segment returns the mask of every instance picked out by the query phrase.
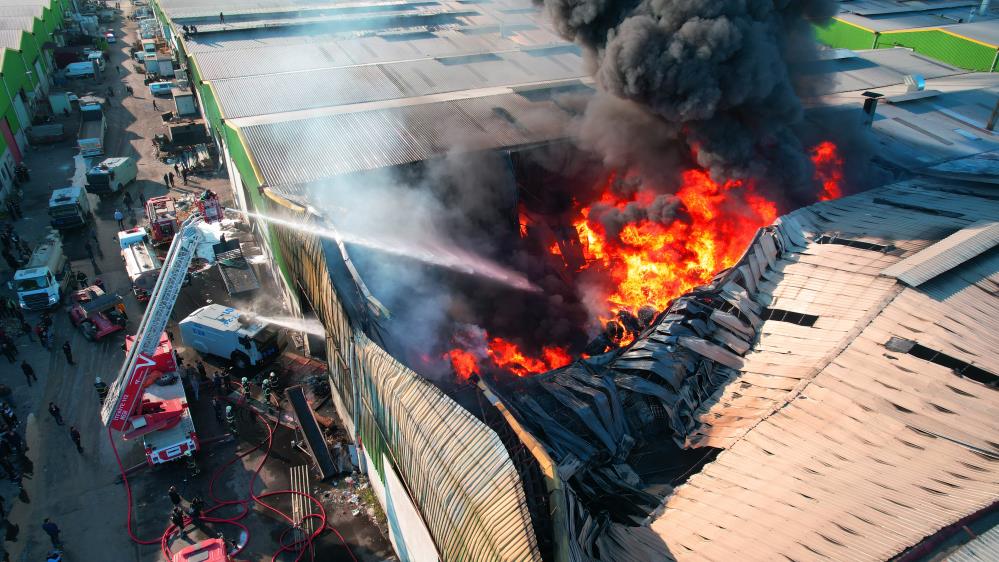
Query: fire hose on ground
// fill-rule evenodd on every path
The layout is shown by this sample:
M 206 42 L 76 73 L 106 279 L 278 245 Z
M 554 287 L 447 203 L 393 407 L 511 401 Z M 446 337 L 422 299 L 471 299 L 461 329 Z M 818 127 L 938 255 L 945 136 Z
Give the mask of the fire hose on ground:
M 288 522 L 292 526 L 283 531 L 279 537 L 280 549 L 271 556 L 271 562 L 276 562 L 278 557 L 285 552 L 298 552 L 297 562 L 311 549 L 315 540 L 327 529 L 336 534 L 352 560 L 358 562 L 345 539 L 336 528 L 329 524 L 324 507 L 318 499 L 308 494 L 294 490 L 278 490 L 257 495 L 254 491 L 254 487 L 261 471 L 272 450 L 274 429 L 259 412 L 253 412 L 268 430 L 267 438 L 248 450 L 238 454 L 215 470 L 209 483 L 209 498 L 216 503 L 204 511 L 201 520 L 209 523 L 233 525 L 241 529 L 247 537 L 245 543 L 238 545 L 229 555 L 235 555 L 242 551 L 249 542 L 250 532 L 246 525 L 239 522 L 251 513 L 251 501 L 272 512 Z M 249 486 L 249 497 L 244 499 L 225 500 L 218 497 L 215 492 L 215 482 L 227 468 L 238 460 L 261 448 L 266 444 L 266 451 L 251 476 Z M 126 520 L 126 529 L 132 541 L 141 545 L 151 545 L 159 543 L 163 554 L 167 561 L 173 560 L 169 545 L 174 533 L 179 530 L 171 523 L 158 539 L 144 540 L 136 536 L 132 529 L 133 498 L 128 478 L 117 449 L 110 426 L 108 436 L 119 468 L 126 492 L 128 505 Z M 285 494 L 296 495 L 306 498 L 318 508 L 318 512 L 314 512 L 306 516 L 303 521 L 297 522 L 289 515 L 263 501 L 264 498 Z M 289 532 L 297 528 L 305 519 L 318 519 L 319 524 L 309 536 L 286 544 L 284 540 Z M 232 517 L 209 517 L 209 513 L 231 506 L 241 506 L 241 512 Z M 192 518 L 185 515 L 184 526 L 192 524 Z

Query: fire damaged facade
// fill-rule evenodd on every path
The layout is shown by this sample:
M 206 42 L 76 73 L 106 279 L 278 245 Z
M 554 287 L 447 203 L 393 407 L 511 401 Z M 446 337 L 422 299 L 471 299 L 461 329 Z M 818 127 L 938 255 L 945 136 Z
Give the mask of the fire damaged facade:
M 401 560 L 635 561 L 679 559 L 887 559 L 936 544 L 955 525 L 974 525 L 995 507 L 999 478 L 996 311 L 997 269 L 996 138 L 986 124 L 999 80 L 895 49 L 825 51 L 812 72 L 820 75 L 799 127 L 817 131 L 792 160 L 813 175 L 805 207 L 760 182 L 715 181 L 708 172 L 665 159 L 677 188 L 652 198 L 631 197 L 650 179 L 584 154 L 569 134 L 595 92 L 582 49 L 559 35 L 537 7 L 510 0 L 339 4 L 261 0 L 248 10 L 239 3 L 159 0 L 155 7 L 176 48 L 225 163 L 241 210 L 266 220 L 253 221 L 292 313 L 317 317 L 327 333 L 309 347 L 328 362 L 332 403 L 387 516 L 393 546 Z M 610 231 L 669 248 L 655 265 L 676 275 L 643 276 L 616 262 L 649 257 L 611 237 Z M 402 211 L 377 217 L 375 227 L 403 232 L 388 245 L 356 234 L 350 222 L 387 199 Z M 861 142 L 834 144 L 821 136 L 829 107 L 841 118 L 868 123 Z M 849 169 L 854 150 L 877 162 L 878 187 L 844 197 L 859 169 Z M 459 236 L 462 247 L 431 242 L 399 250 L 435 227 Z M 425 192 L 447 201 L 446 209 L 424 214 Z M 875 113 L 861 113 L 868 89 L 883 94 Z M 592 313 L 594 300 L 614 311 L 609 317 Z M 406 187 L 382 194 L 385 177 Z

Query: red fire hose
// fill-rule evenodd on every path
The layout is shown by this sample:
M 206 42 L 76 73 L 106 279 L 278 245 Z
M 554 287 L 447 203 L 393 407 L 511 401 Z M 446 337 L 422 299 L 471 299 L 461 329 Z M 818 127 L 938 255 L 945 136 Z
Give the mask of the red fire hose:
M 233 525 L 239 527 L 247 535 L 247 541 L 230 554 L 235 555 L 242 551 L 249 541 L 250 530 L 239 521 L 250 513 L 250 503 L 254 502 L 269 510 L 288 522 L 292 526 L 281 533 L 279 539 L 281 546 L 272 556 L 271 561 L 276 562 L 278 556 L 285 552 L 298 552 L 297 562 L 311 549 L 315 540 L 327 529 L 335 533 L 347 550 L 352 561 L 357 561 L 345 539 L 333 526 L 329 525 L 324 507 L 319 500 L 309 494 L 293 490 L 278 490 L 257 495 L 254 491 L 255 483 L 272 449 L 274 429 L 262 415 L 254 410 L 254 413 L 267 428 L 268 434 L 267 438 L 251 448 L 237 455 L 216 469 L 209 483 L 209 496 L 216 504 L 205 510 L 203 520 L 207 522 Z M 265 443 L 268 447 L 251 477 L 249 485 L 249 497 L 244 499 L 226 500 L 218 498 L 215 492 L 215 482 L 228 467 L 238 460 L 261 448 Z M 320 524 L 308 537 L 286 544 L 284 540 L 288 533 L 302 522 L 297 522 L 290 516 L 262 500 L 266 498 L 285 494 L 297 495 L 308 499 L 318 508 L 318 512 L 311 513 L 305 519 L 318 519 Z M 172 554 L 169 548 L 170 539 L 177 530 L 176 525 L 170 524 L 158 539 L 144 540 L 136 536 L 131 528 L 132 518 L 132 492 L 110 428 L 108 427 L 108 436 L 125 486 L 128 504 L 126 522 L 126 529 L 132 541 L 141 545 L 160 544 L 162 552 L 166 560 L 172 560 Z M 229 517 L 206 517 L 211 513 L 222 508 L 236 505 L 243 507 L 239 514 Z M 184 525 L 191 524 L 191 518 L 185 516 Z

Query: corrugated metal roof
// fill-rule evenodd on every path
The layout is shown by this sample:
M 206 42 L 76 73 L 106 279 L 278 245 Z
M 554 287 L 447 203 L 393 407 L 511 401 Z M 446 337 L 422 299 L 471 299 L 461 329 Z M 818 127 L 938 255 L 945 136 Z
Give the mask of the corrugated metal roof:
M 41 17 L 43 13 L 44 7 L 43 5 L 0 5 L 0 17 Z
M 882 275 L 893 277 L 906 284 L 915 287 L 978 256 L 999 244 L 999 221 L 981 221 L 966 227 L 923 250 L 883 270 Z
M 391 99 L 422 96 L 439 93 L 552 80 L 562 80 L 584 76 L 581 58 L 577 56 L 573 67 L 562 68 L 545 57 L 519 52 L 488 54 L 486 60 L 457 64 L 448 64 L 454 57 L 439 59 L 424 59 L 393 64 L 361 66 L 221 80 L 213 82 L 225 118 L 235 118 Z
M 16 50 L 20 49 L 20 43 L 23 33 L 21 30 L 0 30 L 0 48 L 6 48 Z
M 982 231 L 978 222 L 999 216 L 999 201 L 923 178 L 798 210 L 781 220 L 781 233 L 797 250 L 781 256 L 748 294 L 757 305 L 817 315 L 813 327 L 771 320 L 765 321 L 739 375 L 715 393 L 696 415 L 702 426 L 689 437 L 691 445 L 722 447 L 724 451 L 670 496 L 660 517 L 651 526 L 674 556 L 727 561 L 733 551 L 748 559 L 888 559 L 952 523 L 993 504 L 999 492 L 999 392 L 924 357 L 888 350 L 886 342 L 901 337 L 954 360 L 994 372 L 999 362 L 999 338 L 993 323 L 999 312 L 999 254 L 933 268 L 932 280 L 910 289 L 878 274 L 889 264 L 924 255 L 957 228 L 963 241 Z M 895 248 L 889 251 L 818 242 L 821 234 Z
M 0 30 L 22 30 L 29 31 L 33 29 L 35 18 L 28 16 L 22 17 L 0 17 Z
M 943 559 L 947 562 L 992 562 L 999 559 L 999 527 L 993 527 L 965 544 L 960 546 L 957 550 L 949 554 Z
M 329 177 L 430 159 L 457 148 L 468 151 L 517 146 L 559 138 L 564 133 L 557 123 L 569 117 L 550 102 L 532 102 L 516 94 L 502 95 L 359 112 L 327 115 L 314 118 L 245 127 L 244 132 L 248 146 L 264 176 L 265 183 L 273 189 L 291 195 L 300 194 L 302 185 Z M 501 108 L 517 122 L 511 124 L 503 113 L 493 108 Z

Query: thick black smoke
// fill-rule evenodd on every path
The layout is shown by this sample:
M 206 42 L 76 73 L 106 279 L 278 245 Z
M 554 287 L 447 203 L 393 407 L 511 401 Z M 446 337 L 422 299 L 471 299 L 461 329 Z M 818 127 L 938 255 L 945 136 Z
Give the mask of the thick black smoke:
M 584 120 L 582 139 L 608 159 L 608 165 L 634 165 L 644 174 L 655 173 L 655 168 L 675 164 L 676 150 L 665 149 L 669 140 L 675 140 L 717 179 L 753 177 L 789 189 L 811 188 L 811 167 L 805 150 L 793 127 L 802 120 L 803 112 L 789 68 L 815 54 L 809 23 L 829 18 L 836 10 L 833 0 L 542 0 L 560 33 L 586 48 L 595 65 L 594 74 L 601 92 Z M 651 135 L 647 121 L 640 130 L 614 134 L 644 112 L 658 117 L 660 125 Z M 600 99 L 604 95 L 636 104 L 640 109 Z
M 630 202 L 622 207 L 600 203 L 593 204 L 590 211 L 590 216 L 602 224 L 608 237 L 617 239 L 624 226 L 642 221 L 648 221 L 661 224 L 671 224 L 676 218 L 682 202 L 676 197 L 669 194 L 659 194 L 654 200 L 647 204 L 636 202 Z

